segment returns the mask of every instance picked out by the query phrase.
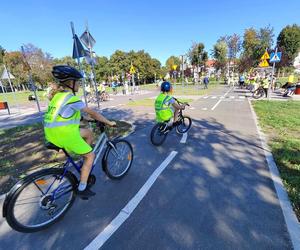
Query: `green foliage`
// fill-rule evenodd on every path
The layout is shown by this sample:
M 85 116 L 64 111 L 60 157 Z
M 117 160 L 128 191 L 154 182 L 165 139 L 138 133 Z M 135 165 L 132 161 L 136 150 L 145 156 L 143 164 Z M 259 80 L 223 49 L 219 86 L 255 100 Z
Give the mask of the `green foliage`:
M 178 70 L 180 66 L 180 58 L 175 56 L 170 56 L 167 60 L 165 64 L 168 71 L 169 72 L 173 71 L 174 70 L 173 67 L 175 65 L 177 65 L 177 69 L 175 70 Z
M 3 62 L 3 58 L 5 54 L 5 50 L 0 44 L 0 64 L 4 63 Z
M 216 60 L 216 64 L 215 65 L 217 69 L 224 69 L 226 65 L 227 59 L 227 55 L 228 49 L 227 45 L 225 41 L 220 40 L 215 44 L 213 48 L 212 55 L 215 59 Z
M 243 36 L 243 44 L 242 42 L 243 51 L 241 55 L 240 60 L 239 67 L 241 72 L 242 71 L 248 70 L 252 67 L 253 67 L 257 66 L 259 62 L 261 57 L 265 51 L 267 49 L 271 49 L 273 43 L 274 31 L 272 27 L 269 26 L 262 28 L 261 27 L 258 31 L 253 28 L 246 29 Z
M 193 66 L 201 66 L 205 65 L 205 61 L 206 62 L 208 58 L 208 54 L 207 53 L 204 49 L 205 47 L 203 43 L 194 43 L 190 49 L 189 48 L 188 56 L 190 61 Z
M 298 55 L 297 54 L 300 50 L 300 26 L 296 24 L 294 24 L 291 26 L 289 25 L 282 29 L 277 39 L 277 42 L 279 49 L 282 53 L 282 59 L 279 65 L 279 66 L 283 67 L 284 66 L 290 66 L 293 62 L 294 58 Z

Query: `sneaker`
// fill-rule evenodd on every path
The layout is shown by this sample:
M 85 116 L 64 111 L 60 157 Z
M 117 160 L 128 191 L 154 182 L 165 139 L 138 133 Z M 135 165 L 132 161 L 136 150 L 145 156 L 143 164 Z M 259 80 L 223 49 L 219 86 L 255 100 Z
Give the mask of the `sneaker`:
M 96 193 L 90 190 L 89 187 L 86 187 L 85 190 L 81 191 L 77 190 L 77 194 L 80 198 L 84 200 L 89 200 L 87 199 L 93 196 L 95 196 Z

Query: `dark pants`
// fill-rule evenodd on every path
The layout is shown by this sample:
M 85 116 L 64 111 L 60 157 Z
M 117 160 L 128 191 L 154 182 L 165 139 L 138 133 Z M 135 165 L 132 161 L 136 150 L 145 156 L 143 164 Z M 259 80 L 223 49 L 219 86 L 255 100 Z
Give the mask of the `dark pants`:
M 264 88 L 265 96 L 266 98 L 268 95 L 268 88 Z

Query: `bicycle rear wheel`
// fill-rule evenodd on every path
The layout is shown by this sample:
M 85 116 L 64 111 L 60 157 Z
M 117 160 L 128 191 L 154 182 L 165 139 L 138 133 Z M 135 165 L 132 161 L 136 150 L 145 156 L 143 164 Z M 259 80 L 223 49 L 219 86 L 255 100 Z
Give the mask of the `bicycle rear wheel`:
M 120 140 L 111 141 L 104 155 L 103 162 L 103 168 L 108 177 L 112 179 L 120 179 L 127 174 L 132 164 L 133 158 L 133 150 L 131 144 L 127 141 L 123 139 L 118 139 Z
M 19 186 L 9 198 L 7 203 L 6 218 L 9 225 L 14 229 L 21 232 L 35 232 L 46 228 L 61 219 L 63 216 L 72 205 L 74 201 L 77 182 L 76 178 L 68 171 L 63 177 L 64 169 L 54 169 L 47 169 L 34 173 L 26 178 L 21 185 L 18 182 Z
M 191 127 L 192 121 L 190 117 L 184 116 L 180 119 L 180 124 L 176 126 L 176 131 L 181 134 L 186 133 Z
M 165 140 L 167 136 L 168 132 L 169 131 L 165 131 L 167 124 L 165 123 L 158 123 L 152 128 L 150 136 L 151 142 L 152 144 L 156 146 L 160 146 Z

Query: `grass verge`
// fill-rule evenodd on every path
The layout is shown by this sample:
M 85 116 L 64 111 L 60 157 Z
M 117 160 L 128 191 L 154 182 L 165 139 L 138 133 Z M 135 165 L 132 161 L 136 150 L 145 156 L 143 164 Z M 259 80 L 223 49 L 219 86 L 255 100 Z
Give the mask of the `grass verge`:
M 282 179 L 299 221 L 300 221 L 300 102 L 294 101 L 281 102 L 281 101 L 263 101 L 255 101 L 253 104 L 255 111 L 258 116 L 260 124 L 264 132 L 268 137 L 268 143 L 271 148 L 275 161 L 279 169 Z

